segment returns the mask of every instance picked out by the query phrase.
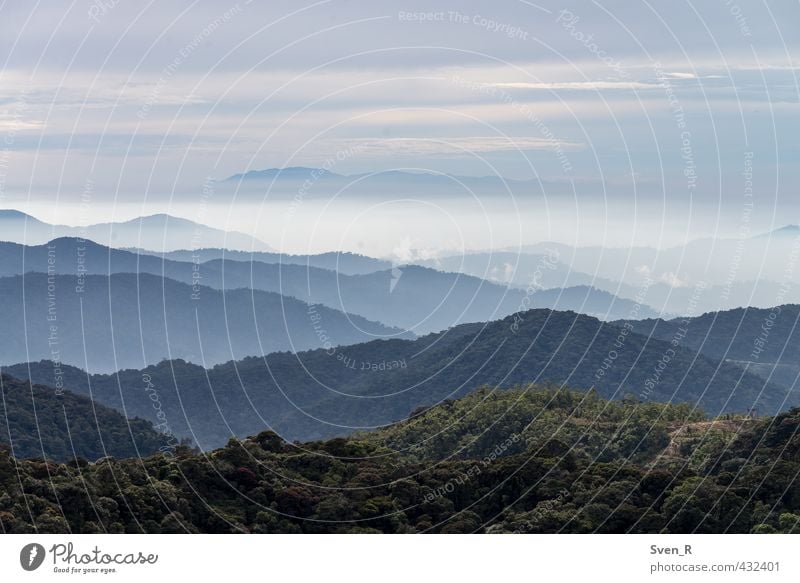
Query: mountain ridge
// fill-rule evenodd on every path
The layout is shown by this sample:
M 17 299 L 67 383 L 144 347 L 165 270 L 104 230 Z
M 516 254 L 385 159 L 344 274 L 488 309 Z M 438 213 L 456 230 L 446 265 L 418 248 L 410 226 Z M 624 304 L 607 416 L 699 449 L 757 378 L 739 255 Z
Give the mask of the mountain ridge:
M 198 246 L 194 243 L 217 244 L 221 247 L 229 246 L 243 250 L 274 251 L 269 245 L 252 236 L 235 231 L 227 231 L 208 226 L 186 218 L 174 216 L 166 213 L 157 213 L 116 222 L 95 223 L 82 226 L 51 224 L 16 209 L 0 209 L 0 236 L 3 240 L 26 244 L 42 244 L 59 237 L 78 237 L 117 247 L 137 247 L 142 241 L 161 242 L 164 250 Z
M 211 364 L 281 350 L 300 350 L 313 347 L 334 346 L 386 336 L 403 336 L 405 332 L 367 319 L 271 292 L 245 289 L 217 290 L 199 284 L 183 283 L 155 274 L 116 273 L 109 275 L 28 274 L 0 278 L 0 316 L 6 324 L 6 332 L 0 339 L 0 365 L 32 359 L 53 358 L 97 372 L 109 372 L 125 367 L 139 367 L 175 357 Z
M 211 259 L 205 262 L 165 259 L 157 255 L 142 255 L 85 241 L 62 238 L 40 246 L 22 246 L 18 244 L 0 243 L 0 275 L 16 275 L 31 271 L 71 274 L 76 272 L 79 254 L 81 268 L 86 274 L 145 273 L 166 277 L 190 285 L 200 284 L 219 290 L 247 288 L 276 293 L 308 303 L 318 303 L 333 309 L 353 314 L 397 328 L 417 333 L 439 331 L 460 323 L 491 320 L 530 307 L 580 311 L 609 320 L 638 314 L 642 317 L 658 315 L 647 307 L 589 287 L 574 287 L 561 290 L 521 289 L 485 280 L 471 275 L 451 273 L 421 265 L 396 265 L 376 271 L 355 269 L 353 274 L 343 274 L 324 268 L 285 263 L 280 264 L 227 259 Z
M 628 332 L 619 347 L 620 328 L 585 315 L 547 310 L 532 310 L 487 323 L 467 324 L 411 340 L 380 340 L 330 349 L 292 353 L 284 352 L 223 363 L 210 369 L 180 361 L 166 361 L 141 370 L 127 370 L 108 375 L 83 376 L 79 371 L 69 372 L 73 390 L 85 393 L 91 387 L 109 406 L 120 407 L 120 389 L 128 409 L 147 418 L 149 404 L 136 389 L 145 373 L 159 388 L 164 409 L 176 425 L 172 429 L 179 436 L 189 436 L 204 449 L 219 446 L 231 437 L 249 435 L 268 427 L 289 441 L 325 438 L 387 425 L 409 416 L 413 411 L 468 394 L 482 384 L 504 389 L 518 384 L 548 382 L 586 391 L 593 389 L 605 398 L 621 399 L 629 395 L 648 401 L 687 403 L 712 415 L 730 412 L 746 413 L 756 406 L 762 412 L 776 412 L 797 402 L 797 396 L 733 364 L 721 362 L 668 342 Z M 46 364 L 29 363 L 7 367 L 9 373 L 24 376 L 31 373 L 37 382 L 52 368 Z M 666 353 L 671 355 L 667 367 L 659 365 Z

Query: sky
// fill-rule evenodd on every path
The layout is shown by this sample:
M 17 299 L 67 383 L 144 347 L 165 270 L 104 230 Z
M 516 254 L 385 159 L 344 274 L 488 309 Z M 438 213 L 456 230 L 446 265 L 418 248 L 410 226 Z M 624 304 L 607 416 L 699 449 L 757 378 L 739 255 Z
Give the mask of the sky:
M 193 219 L 201 205 L 218 205 L 205 222 L 251 232 L 296 251 L 344 246 L 361 251 L 403 245 L 403 228 L 395 220 L 392 241 L 378 243 L 385 230 L 379 219 L 361 221 L 372 229 L 343 242 L 341 222 L 363 209 L 363 201 L 338 200 L 334 208 L 308 203 L 286 222 L 286 201 L 226 193 L 209 202 L 207 184 L 246 170 L 291 166 L 328 167 L 341 174 L 407 169 L 465 176 L 499 176 L 554 185 L 546 209 L 529 201 L 502 206 L 475 201 L 462 225 L 458 203 L 436 210 L 459 224 L 448 236 L 424 245 L 511 245 L 559 235 L 567 241 L 668 244 L 687 236 L 739 233 L 749 204 L 755 204 L 752 228 L 761 231 L 800 220 L 797 206 L 799 105 L 798 55 L 800 6 L 796 1 L 621 2 L 418 2 L 390 1 L 271 2 L 78 0 L 1 3 L 0 8 L 0 208 L 20 208 L 48 220 L 74 224 L 168 211 Z M 426 205 L 439 204 L 433 192 L 415 192 L 412 206 L 394 205 L 399 216 L 430 220 Z M 322 224 L 330 234 L 303 248 L 312 235 L 297 224 Z M 488 237 L 475 213 L 495 224 L 499 237 Z

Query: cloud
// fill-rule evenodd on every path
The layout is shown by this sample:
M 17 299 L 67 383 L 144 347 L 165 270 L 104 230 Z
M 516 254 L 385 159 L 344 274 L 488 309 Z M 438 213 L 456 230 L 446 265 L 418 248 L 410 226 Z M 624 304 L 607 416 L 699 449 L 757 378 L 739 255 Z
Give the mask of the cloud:
M 548 90 L 554 91 L 563 90 L 591 91 L 610 90 L 655 89 L 659 88 L 657 84 L 632 81 L 580 81 L 576 82 L 517 82 L 495 83 L 491 86 L 502 88 L 515 89 Z
M 665 272 L 659 277 L 660 281 L 674 288 L 678 288 L 687 287 L 690 283 L 688 280 L 682 279 L 672 272 Z
M 698 77 L 695 73 L 677 72 L 668 72 L 664 74 L 667 78 L 678 79 L 697 79 Z
M 6 116 L 0 111 L 0 132 L 11 133 L 23 130 L 27 130 L 40 128 L 42 126 L 42 122 L 38 121 L 27 121 L 19 119 L 13 116 Z M 9 138 L 7 142 L 14 142 L 13 138 Z M 11 144 L 7 143 L 6 146 L 10 147 Z
M 339 149 L 353 149 L 358 151 L 360 155 L 389 156 L 411 155 L 416 156 L 453 156 L 506 151 L 521 151 L 552 150 L 558 147 L 563 150 L 582 150 L 586 145 L 582 143 L 564 140 L 529 137 L 493 137 L 475 136 L 473 137 L 433 137 L 411 138 L 369 138 L 338 140 L 330 140 Z
M 544 1 L 551 15 L 524 4 L 442 0 L 435 8 L 446 16 L 436 23 L 400 20 L 396 3 L 386 0 L 364 3 L 219 2 L 166 0 L 157 4 L 116 2 L 94 20 L 87 11 L 90 5 L 5 3 L 0 10 L 0 51 L 8 57 L 0 75 L 0 108 L 18 109 L 19 119 L 0 116 L 0 133 L 15 133 L 14 164 L 8 164 L 9 184 L 39 183 L 43 192 L 82 190 L 86 172 L 92 172 L 100 191 L 182 190 L 192 193 L 209 171 L 224 176 L 246 168 L 318 163 L 350 141 L 366 147 L 339 167 L 345 174 L 390 168 L 417 155 L 414 166 L 461 175 L 477 172 L 468 154 L 496 152 L 491 161 L 501 175 L 523 179 L 534 173 L 550 183 L 587 177 L 614 186 L 611 195 L 648 184 L 685 189 L 684 164 L 675 145 L 680 133 L 663 86 L 655 77 L 654 62 L 658 62 L 690 117 L 693 147 L 703 169 L 701 191 L 735 199 L 735 185 L 720 187 L 721 177 L 738 177 L 743 149 L 757 151 L 762 180 L 777 176 L 778 152 L 782 158 L 780 191 L 796 189 L 797 178 L 794 142 L 798 131 L 796 65 L 789 57 L 799 46 L 790 28 L 800 12 L 797 2 L 776 3 L 769 11 L 747 11 L 747 26 L 754 36 L 744 41 L 739 26 L 725 5 L 696 5 L 697 19 L 667 8 L 614 1 L 605 7 L 587 1 L 570 8 L 580 20 L 571 28 L 556 20 L 563 4 Z M 526 42 L 474 25 L 476 15 L 521 26 L 530 37 Z M 558 156 L 512 154 L 558 149 L 571 151 L 569 177 Z M 473 79 L 492 90 L 484 92 L 454 82 L 454 78 Z M 403 11 L 431 9 L 421 0 L 403 4 Z M 466 23 L 450 21 L 449 9 L 467 17 Z M 762 183 L 764 192 L 778 191 L 778 184 Z M 620 186 L 612 178 L 637 175 Z M 152 185 L 139 183 L 152 174 L 157 167 Z M 598 57 L 600 53 L 613 57 L 613 66 Z

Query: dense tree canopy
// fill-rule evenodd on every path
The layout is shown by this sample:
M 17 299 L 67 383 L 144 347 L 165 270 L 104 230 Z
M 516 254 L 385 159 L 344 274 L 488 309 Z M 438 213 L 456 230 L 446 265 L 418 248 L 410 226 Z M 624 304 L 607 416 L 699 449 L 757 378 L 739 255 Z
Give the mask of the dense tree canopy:
M 631 397 L 609 402 L 595 394 L 535 386 L 504 391 L 481 389 L 462 399 L 417 412 L 409 419 L 385 429 L 309 443 L 287 443 L 269 430 L 246 440 L 232 440 L 223 448 L 201 455 L 182 447 L 146 458 L 67 464 L 14 460 L 5 448 L 0 453 L 0 525 L 5 532 L 344 532 L 796 532 L 800 527 L 800 435 L 800 409 L 758 420 L 732 416 L 707 420 L 690 406 L 643 403 Z
M 149 421 L 135 418 L 129 420 L 116 411 L 94 402 L 89 398 L 51 387 L 20 381 L 2 374 L 0 378 L 0 389 L 2 396 L 0 403 L 0 442 L 9 444 L 15 456 L 22 458 L 42 457 L 66 462 L 78 458 L 93 460 L 106 456 L 133 457 L 150 455 L 169 445 L 172 438 L 157 431 Z

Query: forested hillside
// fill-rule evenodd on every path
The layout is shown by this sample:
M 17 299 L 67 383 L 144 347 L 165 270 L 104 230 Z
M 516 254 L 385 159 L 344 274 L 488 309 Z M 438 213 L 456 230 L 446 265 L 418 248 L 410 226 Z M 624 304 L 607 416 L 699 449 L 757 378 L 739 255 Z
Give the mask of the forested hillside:
M 800 522 L 800 496 L 797 481 L 800 470 L 800 409 L 767 419 L 732 418 L 710 423 L 687 406 L 604 400 L 595 394 L 537 387 L 505 391 L 480 390 L 460 401 L 444 403 L 386 430 L 312 443 L 287 443 L 270 431 L 200 456 L 182 448 L 142 460 L 106 460 L 86 466 L 60 465 L 10 459 L 7 449 L 0 450 L 0 527 L 5 532 L 240 532 L 322 533 L 327 532 L 445 533 L 494 532 L 797 532 Z
M 271 428 L 287 440 L 322 439 L 386 425 L 406 417 L 415 409 L 466 395 L 482 384 L 505 387 L 532 382 L 549 382 L 585 390 L 593 388 L 603 397 L 620 399 L 629 394 L 644 401 L 687 403 L 710 415 L 726 412 L 747 412 L 756 406 L 763 414 L 776 413 L 797 400 L 791 393 L 733 365 L 714 360 L 670 343 L 620 331 L 617 327 L 580 314 L 532 309 L 491 323 L 463 325 L 415 340 L 379 340 L 356 345 L 291 354 L 286 352 L 222 364 L 209 369 L 178 360 L 166 361 L 142 370 L 124 370 L 114 375 L 94 375 L 88 378 L 72 368 L 67 386 L 88 394 L 90 380 L 94 399 L 121 410 L 124 401 L 127 412 L 154 419 L 151 401 L 142 389 L 144 374 L 157 391 L 173 432 L 182 437 L 190 437 L 203 449 L 218 447 L 234 436 L 243 437 Z M 35 381 L 46 382 L 52 364 L 10 366 L 9 373 L 19 376 L 32 374 Z
M 60 461 L 93 460 L 106 456 L 129 457 L 147 456 L 176 443 L 175 439 L 156 430 L 150 422 L 139 418 L 127 419 L 117 411 L 96 403 L 86 397 L 67 391 L 56 390 L 52 387 L 19 381 L 4 374 L 0 378 L 2 397 L 0 404 L 0 442 L 9 444 L 15 456 L 21 458 L 46 458 Z

